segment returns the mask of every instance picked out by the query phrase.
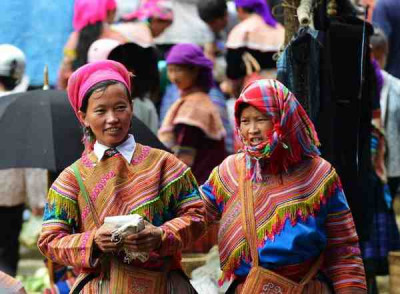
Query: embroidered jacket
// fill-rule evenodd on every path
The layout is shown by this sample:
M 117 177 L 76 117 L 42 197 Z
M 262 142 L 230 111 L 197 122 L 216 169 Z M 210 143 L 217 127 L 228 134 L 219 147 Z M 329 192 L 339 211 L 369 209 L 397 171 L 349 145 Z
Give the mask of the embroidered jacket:
M 146 268 L 157 268 L 163 266 L 163 256 L 173 256 L 174 266 L 180 267 L 180 251 L 203 233 L 205 228 L 204 217 L 204 205 L 200 198 L 197 183 L 189 168 L 169 153 L 137 144 L 130 164 L 119 154 L 109 158 L 98 161 L 93 152 L 83 155 L 78 161 L 78 167 L 90 198 L 102 223 L 106 216 L 123 215 L 136 213 L 141 215 L 154 225 L 159 226 L 164 229 L 164 236 L 159 250 L 151 253 L 148 261 L 144 263 L 136 262 L 135 266 Z M 85 199 L 81 193 L 73 170 L 69 166 L 60 175 L 49 190 L 47 203 L 45 208 L 43 228 L 38 243 L 40 251 L 54 262 L 82 269 L 78 281 L 84 278 L 86 274 L 95 271 L 99 271 L 99 261 L 93 255 L 94 239 L 96 228 L 92 214 Z M 99 291 L 101 276 L 89 282 L 84 291 Z
M 307 159 L 285 174 L 268 177 L 261 183 L 253 183 L 254 204 L 258 243 L 259 262 L 262 267 L 275 271 L 295 281 L 300 281 L 321 253 L 324 257 L 323 271 L 332 282 L 336 293 L 342 293 L 357 288 L 363 292 L 366 288 L 363 263 L 360 254 L 358 238 L 350 211 L 337 174 L 330 164 L 319 157 Z M 238 168 L 244 165 L 243 153 L 229 156 L 220 166 L 215 168 L 207 182 L 200 188 L 206 204 L 208 222 L 220 220 L 219 239 L 219 246 L 222 272 L 221 282 L 230 278 L 238 278 L 247 276 L 251 267 L 248 244 L 243 234 L 238 180 L 239 176 Z

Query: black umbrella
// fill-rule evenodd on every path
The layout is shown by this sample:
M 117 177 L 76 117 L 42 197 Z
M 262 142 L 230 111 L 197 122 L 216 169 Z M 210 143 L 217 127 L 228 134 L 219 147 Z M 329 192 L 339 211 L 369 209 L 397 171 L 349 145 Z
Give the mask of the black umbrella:
M 71 164 L 81 156 L 83 149 L 81 127 L 70 105 L 65 91 L 51 90 L 37 90 L 0 97 L 0 169 L 24 167 L 35 167 L 47 169 L 54 172 L 59 172 Z M 135 137 L 136 142 L 156 148 L 167 150 L 154 134 L 135 116 L 132 121 L 132 133 Z

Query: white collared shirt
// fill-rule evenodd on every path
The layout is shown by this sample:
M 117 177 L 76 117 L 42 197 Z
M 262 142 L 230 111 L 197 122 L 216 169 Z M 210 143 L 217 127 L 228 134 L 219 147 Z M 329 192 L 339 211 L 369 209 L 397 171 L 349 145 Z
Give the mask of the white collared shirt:
M 120 154 L 124 157 L 126 161 L 130 164 L 136 147 L 136 143 L 133 135 L 129 134 L 127 139 L 122 143 L 116 147 L 115 147 Z M 98 159 L 100 161 L 104 156 L 105 151 L 111 148 L 102 144 L 97 141 L 96 141 L 94 145 L 94 153 Z

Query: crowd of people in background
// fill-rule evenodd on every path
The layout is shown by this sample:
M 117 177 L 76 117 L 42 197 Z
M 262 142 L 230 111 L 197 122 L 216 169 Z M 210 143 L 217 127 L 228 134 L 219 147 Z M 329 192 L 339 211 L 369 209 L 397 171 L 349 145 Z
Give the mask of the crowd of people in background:
M 371 167 L 365 174 L 371 188 L 369 205 L 373 206 L 369 222 L 362 223 L 353 199 L 346 200 L 348 183 L 343 169 L 329 156 L 321 118 L 301 94 L 307 93 L 310 100 L 326 90 L 311 91 L 312 78 L 304 77 L 299 67 L 289 68 L 288 60 L 303 62 L 304 39 L 318 40 L 314 31 L 302 28 L 291 43 L 285 42 L 286 29 L 281 15 L 276 14 L 283 1 L 255 0 L 141 0 L 137 9 L 116 19 L 118 7 L 116 0 L 74 0 L 73 31 L 66 42 L 55 88 L 67 91 L 70 103 L 84 130 L 85 151 L 75 164 L 58 173 L 56 181 L 52 184 L 45 169 L 21 168 L 0 170 L 0 221 L 12 224 L 4 228 L 0 244 L 0 283 L 12 283 L 1 275 L 16 276 L 19 257 L 18 237 L 21 231 L 24 210 L 29 209 L 33 215 L 45 217 L 38 247 L 59 274 L 48 293 L 73 288 L 90 294 L 122 287 L 112 273 L 118 272 L 128 281 L 121 262 L 115 261 L 101 273 L 96 270 L 104 256 L 117 250 L 121 244 L 110 241 L 112 230 L 103 224 L 105 216 L 138 213 L 145 217 L 147 223 L 143 234 L 121 241 L 127 248 L 150 252 L 150 260 L 134 265 L 149 271 L 167 267 L 167 289 L 177 287 L 186 293 L 196 293 L 180 267 L 181 253 L 206 253 L 215 245 L 219 246 L 222 274 L 220 283 L 233 281 L 227 293 L 241 293 L 254 267 L 254 260 L 262 267 L 299 283 L 315 264 L 321 269 L 305 287 L 309 293 L 377 293 L 376 276 L 388 274 L 388 253 L 400 249 L 400 238 L 394 207 L 400 184 L 400 2 L 396 0 L 335 0 L 339 13 L 349 9 L 359 18 L 363 18 L 360 8 L 368 3 L 370 10 L 367 22 L 371 29 L 366 57 L 371 65 L 368 75 L 370 118 L 366 123 L 368 157 L 362 157 Z M 3 96 L 28 90 L 29 80 L 25 73 L 25 55 L 15 45 L 0 44 L 0 103 Z M 144 123 L 169 151 L 163 151 L 139 144 L 130 133 L 132 115 Z M 247 224 L 242 217 L 247 206 L 241 197 L 253 197 L 254 193 L 254 224 Z M 90 195 L 87 201 L 83 198 L 82 178 Z M 250 241 L 251 225 L 255 225 L 256 244 Z M 322 69 L 320 85 L 331 83 Z M 317 57 L 322 66 L 326 52 Z M 333 45 L 336 37 L 326 34 Z M 18 284 L 12 293 L 23 291 Z M 316 50 L 312 41 L 307 50 Z M 315 60 L 307 65 L 313 71 Z M 297 72 L 303 81 L 293 77 Z M 292 51 L 284 52 L 286 44 Z M 367 237 L 361 232 L 364 225 Z

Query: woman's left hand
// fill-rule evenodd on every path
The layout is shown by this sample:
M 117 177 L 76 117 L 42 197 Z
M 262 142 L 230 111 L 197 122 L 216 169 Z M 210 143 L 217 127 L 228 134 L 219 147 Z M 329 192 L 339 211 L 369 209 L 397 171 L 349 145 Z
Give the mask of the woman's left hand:
M 125 237 L 123 242 L 123 246 L 133 251 L 142 252 L 150 252 L 160 247 L 163 233 L 163 231 L 161 228 L 157 227 L 146 221 L 145 222 L 145 228 L 138 233 L 130 235 Z

